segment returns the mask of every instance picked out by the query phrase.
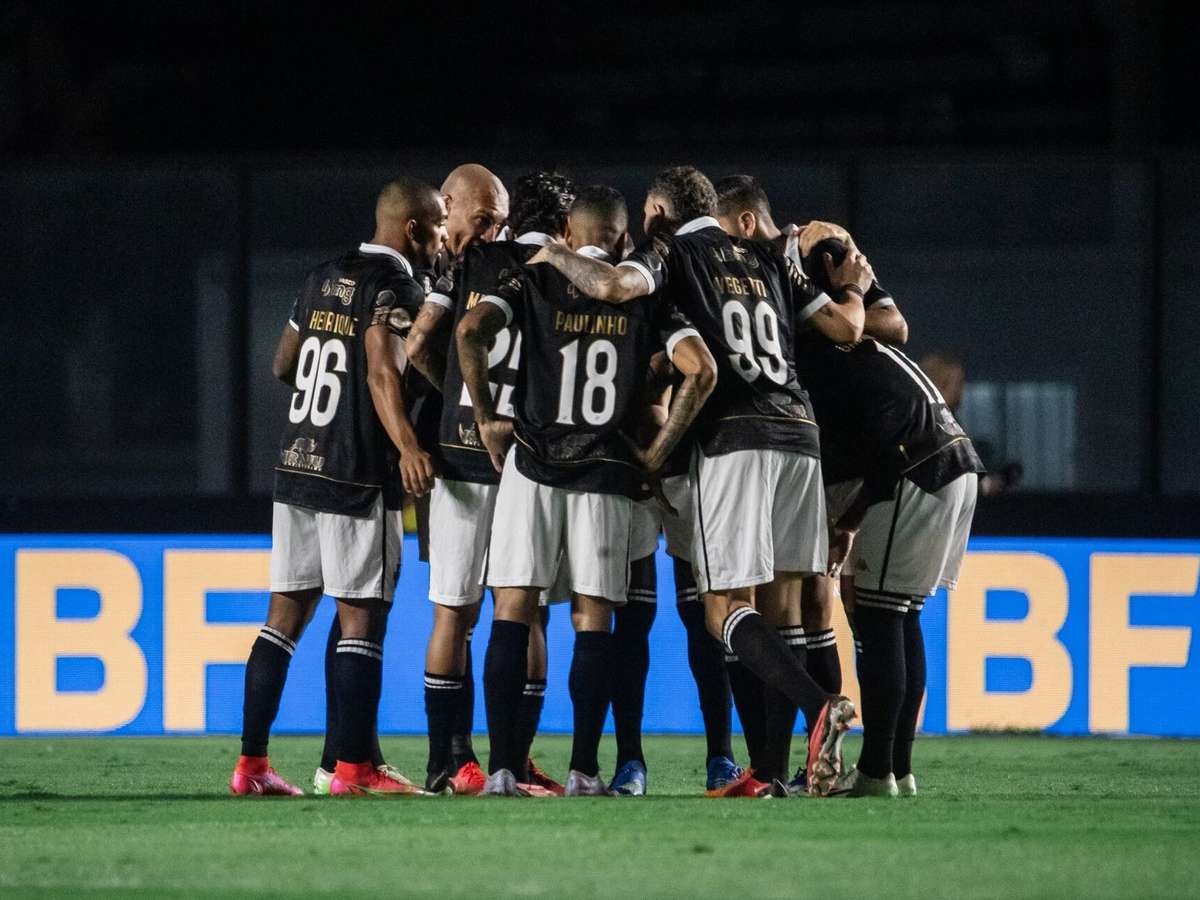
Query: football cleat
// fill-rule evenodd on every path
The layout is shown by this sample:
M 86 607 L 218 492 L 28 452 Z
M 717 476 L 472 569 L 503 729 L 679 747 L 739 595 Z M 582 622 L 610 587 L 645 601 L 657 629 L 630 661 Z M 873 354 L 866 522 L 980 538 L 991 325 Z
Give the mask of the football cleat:
M 746 769 L 733 781 L 719 788 L 706 791 L 704 796 L 714 798 L 754 797 L 758 798 L 770 796 L 770 785 L 755 778 L 753 769 Z
M 789 787 L 782 779 L 773 779 L 770 784 L 767 792 L 764 796 L 769 798 L 786 799 L 790 798 L 794 796 Z
M 562 796 L 536 783 L 517 782 L 517 787 L 529 797 L 538 798 L 549 798 Z
M 530 795 L 519 786 L 512 772 L 507 769 L 500 769 L 485 777 L 485 783 L 480 793 L 485 796 L 504 796 L 525 797 Z
M 395 772 L 390 766 L 382 765 L 377 768 L 368 763 L 352 764 L 339 762 L 330 785 L 330 794 L 334 796 L 357 796 L 376 795 L 405 796 L 424 795 L 424 791 L 414 785 L 403 776 L 393 777 L 388 771 Z
M 334 773 L 328 771 L 318 766 L 315 772 L 312 781 L 314 795 L 328 796 L 330 793 L 330 786 L 334 777 Z
M 568 776 L 565 787 L 565 796 L 612 796 L 602 779 L 598 776 L 588 776 L 576 770 L 570 770 Z
M 844 798 L 873 797 L 895 797 L 899 794 L 896 780 L 891 772 L 883 778 L 875 778 L 865 775 L 855 767 L 839 776 L 825 796 Z
M 808 794 L 807 773 L 804 767 L 799 767 L 793 778 L 787 785 L 788 791 L 791 796 L 800 796 Z
M 917 795 L 917 785 L 913 774 L 910 773 L 897 780 L 898 797 L 912 797 Z
M 450 786 L 455 794 L 471 796 L 485 792 L 485 786 L 488 778 L 482 770 L 477 762 L 473 761 L 463 764 L 450 780 Z
M 809 793 L 815 796 L 825 796 L 832 787 L 834 782 L 843 771 L 842 756 L 842 744 L 851 722 L 856 716 L 855 705 L 845 696 L 835 696 L 826 702 L 821 710 L 809 739 L 806 770 Z
M 647 771 L 644 763 L 639 760 L 631 760 L 623 765 L 617 772 L 609 786 L 610 793 L 621 796 L 645 796 L 647 788 Z
M 452 783 L 452 776 L 449 770 L 443 769 L 438 771 L 427 773 L 424 785 L 424 790 L 428 793 L 440 795 L 441 794 L 450 794 L 454 793 Z
M 563 796 L 565 792 L 564 786 L 555 780 L 537 765 L 532 758 L 527 758 L 527 768 L 529 776 L 529 782 L 533 785 L 538 786 L 555 796 Z
M 706 791 L 714 791 L 723 788 L 735 781 L 743 774 L 743 770 L 735 764 L 733 760 L 723 756 L 710 758 L 707 765 L 707 776 Z
M 229 784 L 231 794 L 239 796 L 303 796 L 303 791 L 287 782 L 271 768 L 267 757 L 248 757 L 242 756 L 231 776 Z

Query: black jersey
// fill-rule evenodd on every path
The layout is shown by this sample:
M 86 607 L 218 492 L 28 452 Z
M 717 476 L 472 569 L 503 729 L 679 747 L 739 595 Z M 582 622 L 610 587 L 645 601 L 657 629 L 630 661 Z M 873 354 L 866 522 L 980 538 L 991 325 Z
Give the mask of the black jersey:
M 367 362 L 363 335 L 370 326 L 381 325 L 404 337 L 423 299 L 423 291 L 413 277 L 407 260 L 391 249 L 365 243 L 358 249 L 314 268 L 309 274 L 293 308 L 290 324 L 298 330 L 300 345 L 295 384 L 275 472 L 274 500 L 322 511 L 358 516 L 368 514 L 382 489 L 387 508 L 399 508 L 396 451 L 377 416 L 367 384 Z
M 490 484 L 499 483 L 499 476 L 479 438 L 470 397 L 464 384 L 455 341 L 451 339 L 448 350 L 439 438 L 440 442 L 442 475 L 453 480 Z M 464 256 L 454 290 L 454 330 L 465 314 L 485 296 L 495 296 L 502 272 L 519 267 L 539 250 L 539 244 L 517 241 L 499 241 L 472 245 Z M 497 416 L 513 419 L 513 397 L 521 355 L 521 336 L 517 330 L 506 328 L 497 335 L 488 352 L 489 379 L 495 400 Z
M 752 449 L 777 449 L 819 456 L 818 432 L 807 395 L 796 376 L 794 335 L 801 321 L 826 299 L 805 274 L 770 245 L 729 237 L 710 216 L 686 224 L 672 237 L 653 237 L 621 264 L 638 269 L 661 297 L 694 323 L 717 362 L 719 379 L 696 424 L 696 437 L 707 456 Z
M 434 458 L 435 469 L 441 473 L 443 465 L 439 440 L 443 402 L 442 385 L 434 385 L 415 367 L 409 364 L 405 377 L 406 396 L 413 425 L 420 446 Z M 444 253 L 439 255 L 430 269 L 417 271 L 415 276 L 425 292 L 425 302 L 437 304 L 447 310 L 452 320 L 454 307 L 454 287 L 459 267 Z M 444 342 L 441 353 L 448 355 L 453 336 L 451 327 L 439 329 L 439 336 Z
M 665 347 L 670 352 L 679 340 L 699 333 L 670 305 L 645 297 L 617 307 L 585 296 L 552 266 L 540 265 L 507 272 L 493 301 L 504 309 L 513 328 L 521 333 L 522 359 L 514 394 L 514 430 L 517 468 L 533 481 L 574 491 L 639 496 L 645 479 L 623 435 L 634 435 L 651 355 Z

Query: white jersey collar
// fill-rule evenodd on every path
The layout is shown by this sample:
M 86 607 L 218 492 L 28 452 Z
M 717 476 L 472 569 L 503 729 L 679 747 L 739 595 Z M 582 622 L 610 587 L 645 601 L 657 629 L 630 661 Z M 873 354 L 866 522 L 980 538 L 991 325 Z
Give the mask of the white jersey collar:
M 711 216 L 702 216 L 691 220 L 681 226 L 676 230 L 675 235 L 679 236 L 691 233 L 706 228 L 713 227 L 720 228 L 720 224 L 717 219 Z
M 529 231 L 518 236 L 515 240 L 517 243 L 529 245 L 544 246 L 549 244 L 554 240 L 551 236 L 545 233 L 536 231 Z
M 383 245 L 364 242 L 359 245 L 359 252 L 365 254 L 379 254 L 391 256 L 400 263 L 405 272 L 411 276 L 413 272 L 412 266 L 404 256 L 393 248 Z
M 609 260 L 610 256 L 607 252 L 600 248 L 592 245 L 586 245 L 579 248 L 577 252 L 582 255 L 601 260 Z

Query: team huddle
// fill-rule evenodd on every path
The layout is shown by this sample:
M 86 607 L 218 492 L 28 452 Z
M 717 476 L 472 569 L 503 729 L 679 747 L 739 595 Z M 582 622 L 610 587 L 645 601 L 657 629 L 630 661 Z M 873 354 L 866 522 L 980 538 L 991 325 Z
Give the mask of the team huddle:
M 827 222 L 777 227 L 764 190 L 748 175 L 712 181 L 692 166 L 664 169 L 647 188 L 642 245 L 632 247 L 625 198 L 607 186 L 576 187 L 562 175 L 542 171 L 520 178 L 512 193 L 485 167 L 471 164 L 453 170 L 439 191 L 410 177 L 390 182 L 379 195 L 373 240 L 309 272 L 280 339 L 272 370 L 293 389 L 275 477 L 269 613 L 247 662 L 241 753 L 229 786 L 240 795 L 303 793 L 271 769 L 267 745 L 295 647 L 324 593 L 338 604 L 325 654 L 326 732 L 313 789 L 325 794 L 643 795 L 648 785 L 640 732 L 657 596 L 655 553 L 664 534 L 706 735 L 708 797 L 845 797 L 914 795 L 912 748 L 926 682 L 921 606 L 942 585 L 953 589 L 967 544 L 982 463 L 933 382 L 901 351 L 909 326 L 846 230 Z M 434 615 L 424 666 L 429 755 L 424 784 L 414 784 L 384 760 L 377 737 L 384 636 L 399 568 L 404 497 L 414 500 Z M 576 639 L 568 677 L 574 726 L 570 765 L 561 785 L 530 758 L 546 688 L 546 622 L 558 604 L 568 604 Z M 857 765 L 843 765 L 842 739 L 859 712 L 841 692 L 841 668 L 831 620 L 839 596 L 854 633 L 864 739 Z M 482 673 L 490 751 L 485 772 L 472 747 L 474 696 L 471 643 L 486 587 L 495 602 Z M 597 754 L 610 706 L 618 744 L 615 775 L 603 777 Z M 793 775 L 789 754 L 799 713 L 806 723 L 809 749 Z M 748 763 L 738 767 L 731 741 L 732 706 L 742 722 Z

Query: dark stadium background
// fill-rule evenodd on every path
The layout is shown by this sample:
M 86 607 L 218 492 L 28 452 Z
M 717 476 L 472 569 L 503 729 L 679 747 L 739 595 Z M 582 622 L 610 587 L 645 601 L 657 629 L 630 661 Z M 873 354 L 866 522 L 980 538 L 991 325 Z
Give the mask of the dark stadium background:
M 667 164 L 693 161 L 714 177 L 737 171 L 760 175 L 782 221 L 827 217 L 847 224 L 909 317 L 912 355 L 948 350 L 963 357 L 972 391 L 963 417 L 1028 472 L 1024 489 L 981 503 L 976 533 L 1181 535 L 1200 532 L 1200 325 L 1195 294 L 1200 233 L 1200 125 L 1192 109 L 1200 17 L 1178 4 L 1144 2 L 713 4 L 571 5 L 284 3 L 231 5 L 124 2 L 55 5 L 18 0 L 0 7 L 0 277 L 4 347 L 0 362 L 0 530 L 268 531 L 270 471 L 285 390 L 269 377 L 269 355 L 304 269 L 370 234 L 373 193 L 392 175 L 408 172 L 437 184 L 455 163 L 479 160 L 509 179 L 537 165 L 620 186 L 636 211 L 651 172 Z

